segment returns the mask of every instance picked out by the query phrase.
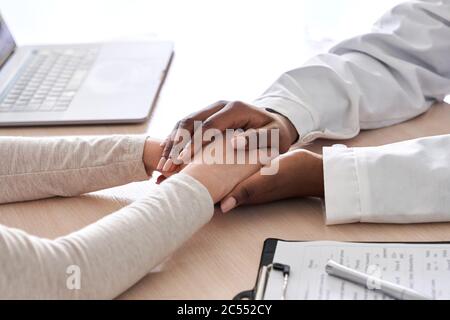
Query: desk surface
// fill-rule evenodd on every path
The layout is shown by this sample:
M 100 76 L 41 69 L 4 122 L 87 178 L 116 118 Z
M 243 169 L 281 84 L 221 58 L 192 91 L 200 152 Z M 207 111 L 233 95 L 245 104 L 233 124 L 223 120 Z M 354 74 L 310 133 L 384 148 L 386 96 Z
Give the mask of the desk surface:
M 174 16 L 169 3 L 167 10 L 143 10 L 147 1 L 123 8 L 115 5 L 107 7 L 111 22 L 103 15 L 105 28 L 98 28 L 98 17 L 110 1 L 103 1 L 92 10 L 90 1 L 87 11 L 75 1 L 56 7 L 27 0 L 27 16 L 16 1 L 2 1 L 2 12 L 18 31 L 17 36 L 25 41 L 49 41 L 69 38 L 76 41 L 104 29 L 118 32 L 122 27 L 153 30 L 153 20 L 167 24 L 169 38 L 175 39 L 176 55 L 161 95 L 149 121 L 138 125 L 116 125 L 22 128 L 0 128 L 0 135 L 42 136 L 112 134 L 134 134 L 145 133 L 162 138 L 179 118 L 215 99 L 240 99 L 249 101 L 265 89 L 281 72 L 297 66 L 312 52 L 304 48 L 298 15 L 302 10 L 285 5 L 266 5 L 259 7 L 258 15 L 253 15 L 254 28 L 248 29 L 248 18 L 254 7 L 242 8 L 242 1 L 236 1 L 233 7 L 202 4 L 201 17 L 193 19 L 182 10 Z M 325 227 L 321 201 L 313 199 L 280 202 L 268 205 L 239 209 L 228 215 L 218 215 L 166 262 L 162 272 L 149 275 L 125 293 L 119 298 L 128 299 L 230 299 L 237 293 L 254 285 L 263 241 L 269 237 L 299 240 L 398 241 L 437 241 L 450 240 L 450 224 L 434 224 L 403 226 L 383 225 L 350 225 Z M 25 230 L 34 235 L 53 238 L 75 231 L 121 208 L 140 196 L 151 182 L 143 182 L 69 199 L 53 199 L 0 206 L 0 223 Z M 418 137 L 450 133 L 450 107 L 443 104 L 433 108 L 426 114 L 409 122 L 394 127 L 363 133 L 355 139 L 344 143 L 354 146 L 380 145 Z M 233 16 L 233 23 L 216 23 L 226 8 L 225 13 Z M 330 145 L 337 142 L 321 141 L 310 148 L 318 153 L 323 145 Z M 63 12 L 70 23 L 63 24 L 54 11 Z M 77 23 L 79 14 L 88 15 L 82 26 Z M 116 24 L 119 17 L 129 23 Z M 276 23 L 268 24 L 275 17 L 279 17 Z M 255 37 L 258 41 L 248 42 L 249 37 Z M 24 24 L 26 18 L 30 19 L 30 25 Z M 57 22 L 62 28 L 52 28 Z M 166 22 L 164 14 L 171 18 Z M 150 19 L 147 14 L 155 12 Z M 80 34 L 79 27 L 86 31 Z M 76 15 L 72 10 L 80 10 Z M 53 32 L 53 37 L 45 38 Z
M 395 225 L 372 225 L 360 224 L 328 227 L 324 225 L 321 201 L 316 199 L 304 199 L 287 201 L 261 206 L 242 208 L 226 215 L 216 214 L 212 222 L 201 230 L 164 264 L 162 272 L 150 274 L 119 298 L 128 299 L 230 299 L 238 292 L 251 288 L 254 284 L 261 251 L 264 240 L 269 237 L 297 240 L 379 241 L 441 241 L 450 240 L 450 223 L 399 226 Z M 143 182 L 70 199 L 52 199 L 0 206 L 0 223 L 25 230 L 36 235 L 53 238 L 76 230 L 126 205 L 141 195 L 149 182 Z M 343 142 L 350 146 L 373 146 L 425 136 L 450 133 L 450 105 L 441 104 L 434 107 L 427 113 L 409 122 L 392 127 L 363 133 L 352 141 Z M 64 128 L 20 128 L 0 129 L 0 135 L 48 135 L 88 133 L 93 134 L 144 132 L 154 119 L 147 124 L 131 126 L 70 127 Z M 320 145 L 334 145 L 334 141 L 320 141 L 309 149 L 320 152 Z

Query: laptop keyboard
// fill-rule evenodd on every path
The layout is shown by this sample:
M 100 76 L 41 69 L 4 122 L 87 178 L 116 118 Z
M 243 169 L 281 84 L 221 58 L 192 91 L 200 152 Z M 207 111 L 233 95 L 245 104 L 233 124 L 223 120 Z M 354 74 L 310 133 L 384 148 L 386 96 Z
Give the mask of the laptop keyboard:
M 6 89 L 0 96 L 0 112 L 8 112 L 65 111 L 69 106 L 73 98 L 83 82 L 95 60 L 98 53 L 98 48 L 89 47 L 87 48 L 47 49 L 34 51 L 31 56 Z

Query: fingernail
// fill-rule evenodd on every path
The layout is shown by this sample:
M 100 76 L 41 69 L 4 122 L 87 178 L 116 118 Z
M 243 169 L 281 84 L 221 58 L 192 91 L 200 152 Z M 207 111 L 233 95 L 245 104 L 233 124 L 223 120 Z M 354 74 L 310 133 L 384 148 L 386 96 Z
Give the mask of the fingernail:
M 163 168 L 164 164 L 166 160 L 166 158 L 162 157 L 159 162 L 157 166 L 156 170 L 161 171 Z
M 237 203 L 236 199 L 234 197 L 230 197 L 221 203 L 221 209 L 223 213 L 227 213 L 232 210 L 236 207 Z
M 166 171 L 169 173 L 171 173 L 175 171 L 178 166 L 177 164 L 173 163 L 172 163 L 171 167 Z
M 190 149 L 188 150 L 184 150 L 180 156 L 181 156 L 181 161 L 184 163 L 182 164 L 187 164 L 191 162 L 193 159 L 191 155 L 191 150 Z
M 162 147 L 164 147 L 166 143 L 165 142 L 161 142 L 160 145 Z
M 177 159 L 179 161 L 183 162 L 184 160 L 184 159 L 186 152 L 184 149 L 179 155 Z
M 169 170 L 172 166 L 173 165 L 173 161 L 170 159 L 168 159 L 166 163 L 164 165 L 162 171 L 169 171 Z

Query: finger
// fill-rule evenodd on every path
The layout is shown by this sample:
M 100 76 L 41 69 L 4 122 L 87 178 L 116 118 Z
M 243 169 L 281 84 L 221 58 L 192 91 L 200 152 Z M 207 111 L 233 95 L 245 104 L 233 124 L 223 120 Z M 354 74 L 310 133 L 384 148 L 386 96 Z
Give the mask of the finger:
M 221 208 L 223 213 L 227 213 L 237 207 L 248 204 L 261 203 L 266 201 L 263 200 L 263 196 L 268 193 L 271 188 L 271 182 L 270 180 L 274 178 L 270 176 L 263 176 L 259 171 L 249 178 L 245 180 L 235 187 L 231 193 L 225 197 L 221 204 Z
M 203 121 L 210 117 L 210 116 L 224 108 L 228 102 L 226 101 L 219 101 L 210 105 L 204 109 L 187 117 L 179 122 L 170 136 L 166 144 L 164 157 L 167 159 L 172 159 L 172 161 L 176 160 L 186 144 L 190 143 L 190 139 L 186 139 L 182 141 L 182 137 L 186 136 L 186 132 L 191 137 L 193 136 L 195 129 L 195 121 Z
M 173 146 L 173 138 L 178 128 L 179 124 L 178 122 L 170 134 L 167 138 L 166 138 L 164 142 L 163 141 L 164 147 L 162 153 L 161 158 L 157 166 L 157 171 L 162 171 L 166 163 Z
M 172 147 L 169 156 L 170 159 L 177 161 L 186 144 L 190 143 L 196 129 L 196 121 L 203 121 L 199 119 L 188 118 L 181 121 L 178 127 L 172 140 Z
M 201 150 L 203 146 L 211 142 L 212 141 L 204 141 L 203 138 L 203 130 L 200 126 L 195 132 L 192 140 L 188 142 L 181 152 L 178 158 L 178 161 L 184 164 L 188 164 L 189 163 L 193 160 L 195 155 Z
M 224 133 L 228 129 L 236 129 L 245 128 L 249 122 L 249 106 L 241 102 L 231 102 L 219 111 L 215 113 L 205 120 L 201 127 L 195 132 L 201 135 L 198 139 L 194 139 L 194 143 L 190 142 L 182 151 L 183 155 L 182 159 L 185 160 L 189 157 L 191 158 L 198 152 L 200 148 L 210 143 L 212 141 L 204 140 L 203 138 L 208 131 L 213 129 Z
M 280 150 L 279 128 L 278 130 L 273 123 L 258 129 L 250 129 L 242 133 L 237 135 L 233 138 L 231 142 L 234 149 L 239 150 L 250 150 L 268 148 L 274 148 Z
M 175 141 L 179 141 L 182 135 L 182 130 L 185 130 L 189 132 L 192 137 L 194 130 L 194 121 L 204 121 L 217 112 L 224 108 L 228 103 L 227 101 L 219 101 L 210 105 L 204 109 L 192 115 L 181 121 L 174 138 Z
M 199 124 L 195 123 L 193 133 L 187 133 L 181 134 L 181 141 L 176 144 L 176 145 L 172 147 L 173 152 L 172 152 L 170 157 L 176 165 L 188 164 L 191 160 L 190 154 L 195 154 L 194 152 L 190 152 L 193 147 L 195 141 L 195 146 L 197 146 L 201 143 L 197 143 L 198 139 L 198 135 L 200 135 L 199 138 L 202 139 L 201 130 L 200 131 L 201 121 Z
M 181 120 L 172 132 L 167 141 L 163 152 L 160 171 L 167 173 L 172 172 L 182 163 L 178 161 L 179 156 L 183 146 L 180 145 L 180 139 L 183 144 L 190 141 L 191 132 L 194 130 L 195 125 L 195 121 L 191 120 Z M 187 135 L 189 138 L 185 139 Z M 184 137 L 184 140 L 181 139 Z
M 249 114 L 249 107 L 247 104 L 240 102 L 231 102 L 219 111 L 215 113 L 205 120 L 202 127 L 203 131 L 211 129 L 216 129 L 223 132 L 227 129 L 231 129 L 246 128 L 250 121 Z
M 240 102 L 230 102 L 223 108 L 215 113 L 205 120 L 199 132 L 203 135 L 209 130 L 214 129 L 223 132 L 228 129 L 245 129 L 255 127 L 260 128 L 269 123 L 270 118 L 265 116 L 264 113 L 255 110 L 247 104 Z M 196 145 L 192 146 L 192 142 L 185 147 L 181 153 L 183 155 L 180 160 L 184 162 L 187 158 L 191 158 L 198 152 L 199 148 L 210 143 L 210 141 L 204 140 L 201 136 L 200 140 L 195 141 L 202 141 Z
M 174 164 L 172 159 L 169 158 L 165 163 L 162 170 L 164 172 L 170 172 Z
M 199 149 L 198 145 L 195 149 L 194 147 L 194 143 L 191 142 L 193 141 L 189 141 L 185 147 L 183 149 L 180 154 L 178 158 L 178 161 L 184 164 L 186 164 L 192 161 L 193 158 L 196 153 L 196 150 Z

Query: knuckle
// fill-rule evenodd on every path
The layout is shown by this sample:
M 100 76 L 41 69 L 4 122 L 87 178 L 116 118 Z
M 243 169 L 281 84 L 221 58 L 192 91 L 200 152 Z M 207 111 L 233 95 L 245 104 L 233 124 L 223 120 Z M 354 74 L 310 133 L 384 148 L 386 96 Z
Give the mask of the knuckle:
M 230 101 L 224 100 L 220 100 L 218 101 L 213 105 L 227 105 L 229 102 Z
M 234 101 L 230 103 L 230 109 L 240 109 L 245 108 L 246 104 L 244 102 L 240 101 Z
M 215 127 L 215 122 L 212 120 L 207 120 L 203 122 L 202 127 L 204 130 L 211 129 Z
M 187 117 L 179 121 L 178 128 L 186 128 L 192 125 L 194 121 L 194 118 L 190 117 Z
M 171 151 L 173 143 L 172 145 L 172 143 L 168 143 L 168 145 L 167 143 L 163 151 L 163 157 L 167 158 L 169 155 Z

